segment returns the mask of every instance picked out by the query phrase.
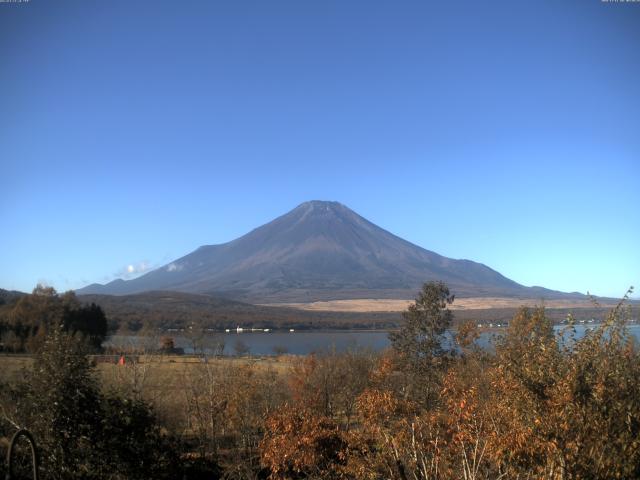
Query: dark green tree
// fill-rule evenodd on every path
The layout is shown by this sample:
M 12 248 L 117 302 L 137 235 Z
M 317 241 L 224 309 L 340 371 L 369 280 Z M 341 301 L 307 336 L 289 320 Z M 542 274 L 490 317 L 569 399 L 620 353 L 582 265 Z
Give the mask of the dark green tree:
M 153 411 L 147 403 L 138 399 L 124 398 L 115 394 L 106 394 L 101 402 L 103 415 L 101 427 L 95 448 L 100 453 L 100 457 L 94 468 L 101 478 L 129 480 L 166 479 L 181 478 L 178 473 L 179 461 L 175 444 L 170 444 L 170 439 L 164 435 Z
M 98 453 L 94 448 L 100 427 L 102 418 L 100 390 L 93 367 L 85 354 L 87 345 L 78 338 L 67 334 L 60 326 L 52 328 L 25 379 L 25 393 L 18 407 L 21 417 L 22 424 L 32 431 L 42 452 L 43 471 L 47 472 L 47 478 L 68 479 L 95 478 L 93 468 L 98 458 Z
M 438 281 L 433 281 L 424 284 L 414 303 L 402 314 L 404 322 L 400 330 L 389 334 L 392 347 L 396 353 L 402 369 L 407 376 L 407 382 L 405 393 L 421 403 L 431 405 L 435 399 L 438 389 L 438 383 L 441 371 L 445 363 L 445 356 L 451 352 L 446 346 L 447 341 L 445 335 L 453 320 L 453 315 L 448 306 L 453 302 L 454 298 L 445 283 Z
M 16 419 L 15 423 L 32 431 L 41 452 L 43 478 L 61 480 L 90 479 L 148 479 L 177 478 L 178 459 L 161 429 L 151 408 L 144 402 L 102 392 L 93 364 L 87 355 L 88 345 L 80 336 L 70 334 L 60 325 L 51 329 L 24 380 L 14 391 Z
M 92 302 L 90 305 L 79 305 L 74 308 L 65 306 L 62 319 L 62 323 L 65 330 L 70 333 L 74 334 L 78 333 L 86 339 L 88 345 L 95 351 L 100 350 L 102 343 L 107 335 L 108 326 L 106 317 L 101 307 Z
M 445 351 L 443 345 L 445 332 L 451 325 L 453 318 L 452 312 L 448 308 L 455 298 L 443 282 L 429 282 L 424 284 L 421 291 L 415 301 L 402 314 L 404 321 L 402 328 L 397 332 L 393 332 L 389 335 L 392 346 L 395 350 L 413 364 L 419 365 L 426 362 L 430 362 L 434 357 L 442 356 Z

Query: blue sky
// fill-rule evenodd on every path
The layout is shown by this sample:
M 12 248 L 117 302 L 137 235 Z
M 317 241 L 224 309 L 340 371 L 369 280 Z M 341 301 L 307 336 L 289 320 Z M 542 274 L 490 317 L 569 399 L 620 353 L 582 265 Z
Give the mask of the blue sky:
M 27 3 L 0 3 L 0 287 L 29 291 L 40 281 L 62 290 L 134 275 L 188 253 L 200 245 L 227 242 L 311 199 L 338 200 L 377 224 L 414 243 L 447 256 L 481 261 L 522 284 L 616 296 L 640 280 L 640 3 L 606 3 L 599 0 L 493 2 L 362 1 L 55 1 L 31 0 Z

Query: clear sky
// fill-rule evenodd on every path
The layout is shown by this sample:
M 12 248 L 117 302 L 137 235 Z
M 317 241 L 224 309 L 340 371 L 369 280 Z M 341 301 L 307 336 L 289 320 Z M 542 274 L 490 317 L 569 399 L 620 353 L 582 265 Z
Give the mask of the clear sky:
M 0 3 L 0 287 L 28 291 L 41 281 L 63 290 L 135 275 L 184 255 L 201 245 L 227 242 L 311 199 L 337 200 L 382 227 L 418 245 L 447 256 L 480 261 L 522 284 L 620 297 L 630 284 L 640 288 L 640 4 L 597 0 L 459 1 L 247 1 L 31 0 L 25 3 Z

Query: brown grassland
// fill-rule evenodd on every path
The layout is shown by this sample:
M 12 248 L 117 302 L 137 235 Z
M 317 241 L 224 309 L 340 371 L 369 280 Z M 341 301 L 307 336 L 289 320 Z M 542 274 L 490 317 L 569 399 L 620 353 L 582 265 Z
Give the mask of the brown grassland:
M 146 380 L 156 388 L 166 390 L 178 385 L 178 380 L 182 378 L 188 369 L 203 365 L 202 357 L 195 355 L 142 355 L 136 356 L 135 365 L 138 369 L 144 368 L 147 376 Z M 218 367 L 250 367 L 258 369 L 272 369 L 280 373 L 286 373 L 291 367 L 296 357 L 289 355 L 280 356 L 250 357 L 231 357 L 209 358 L 206 363 Z M 29 354 L 0 354 L 0 382 L 13 382 L 23 377 L 23 371 L 33 366 L 34 356 Z M 96 363 L 98 375 L 105 383 L 120 376 L 119 372 L 134 368 L 130 361 L 123 366 L 116 363 L 120 356 L 116 355 L 96 355 L 91 357 Z
M 565 299 L 547 300 L 543 302 L 539 299 L 525 298 L 488 297 L 471 297 L 467 298 L 456 298 L 450 310 L 473 310 L 516 309 L 525 306 L 532 307 L 542 304 L 549 309 L 589 309 L 593 307 L 593 303 L 588 299 L 581 300 L 577 299 Z M 320 301 L 308 303 L 285 303 L 265 305 L 266 306 L 277 306 L 288 307 L 306 311 L 341 312 L 361 313 L 366 312 L 402 312 L 411 304 L 412 300 L 400 299 L 351 299 L 345 300 Z M 603 307 L 614 308 L 616 301 L 604 301 L 599 303 Z

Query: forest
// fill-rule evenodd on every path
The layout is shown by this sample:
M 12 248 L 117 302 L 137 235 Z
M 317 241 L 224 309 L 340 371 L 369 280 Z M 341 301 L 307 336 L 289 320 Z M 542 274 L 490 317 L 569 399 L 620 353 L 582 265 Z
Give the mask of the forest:
M 140 355 L 121 365 L 96 363 L 95 332 L 88 332 L 82 321 L 69 321 L 89 315 L 100 316 L 95 307 L 64 304 L 33 347 L 35 354 L 17 375 L 3 375 L 0 392 L 0 453 L 4 456 L 10 437 L 19 428 L 29 429 L 40 451 L 40 478 L 49 479 L 409 479 L 599 479 L 640 477 L 640 351 L 626 328 L 631 314 L 626 295 L 586 337 L 575 337 L 574 321 L 570 316 L 559 339 L 544 308 L 522 308 L 513 315 L 506 330 L 488 350 L 475 344 L 480 333 L 475 322 L 458 323 L 454 345 L 443 340 L 454 320 L 450 305 L 455 300 L 444 283 L 426 283 L 413 304 L 403 313 L 399 329 L 390 335 L 391 348 L 383 352 L 355 350 L 269 360 L 200 358 L 196 363 L 181 363 L 169 355 Z M 28 477 L 29 459 L 23 443 L 16 452 L 18 474 Z

